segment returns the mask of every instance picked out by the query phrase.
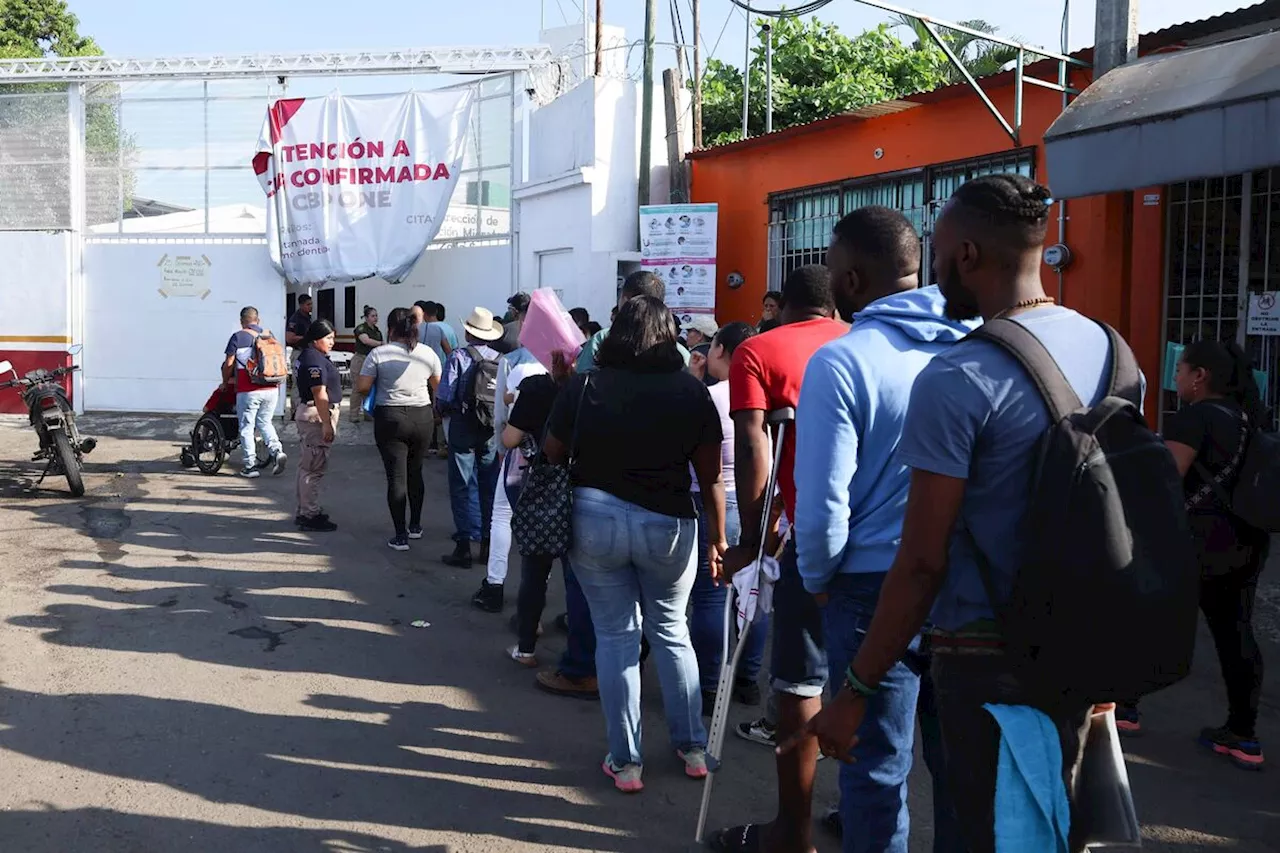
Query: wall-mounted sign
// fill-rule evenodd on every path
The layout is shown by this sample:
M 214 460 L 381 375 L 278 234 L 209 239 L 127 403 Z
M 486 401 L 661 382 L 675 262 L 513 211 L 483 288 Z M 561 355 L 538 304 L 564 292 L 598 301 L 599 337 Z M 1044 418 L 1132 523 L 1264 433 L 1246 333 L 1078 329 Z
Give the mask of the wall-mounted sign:
M 1159 206 L 1161 199 L 1161 195 L 1158 193 L 1148 193 L 1143 195 L 1143 202 L 1144 206 Z
M 666 283 L 666 303 L 684 323 L 691 314 L 714 314 L 715 308 L 718 204 L 679 204 L 640 207 L 641 266 L 660 275 Z
M 1280 294 L 1272 292 L 1250 294 L 1246 330 L 1246 334 L 1264 336 L 1280 336 Z
M 166 254 L 156 263 L 161 273 L 161 285 L 158 291 L 163 298 L 178 297 L 186 297 L 204 299 L 209 295 L 209 270 L 212 263 L 206 255 L 194 256 L 170 256 Z

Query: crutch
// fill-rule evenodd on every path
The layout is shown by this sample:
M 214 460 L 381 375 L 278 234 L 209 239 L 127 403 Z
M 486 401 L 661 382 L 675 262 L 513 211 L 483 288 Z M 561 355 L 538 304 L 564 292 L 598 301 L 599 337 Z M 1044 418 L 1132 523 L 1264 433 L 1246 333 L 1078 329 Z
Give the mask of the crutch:
M 745 648 L 752 622 L 743 623 L 731 660 L 729 652 L 736 611 L 734 588 L 731 583 L 727 591 L 724 612 L 724 636 L 722 648 L 722 664 L 711 721 L 707 749 L 709 773 L 705 782 L 695 837 L 695 841 L 702 843 L 715 774 L 719 771 L 735 674 Z M 787 407 L 770 411 L 766 417 L 767 427 L 776 427 L 774 454 L 766 488 L 757 557 L 757 565 L 763 558 L 787 424 L 794 422 L 795 412 L 793 408 Z M 761 574 L 757 573 L 756 585 L 750 594 L 758 597 Z

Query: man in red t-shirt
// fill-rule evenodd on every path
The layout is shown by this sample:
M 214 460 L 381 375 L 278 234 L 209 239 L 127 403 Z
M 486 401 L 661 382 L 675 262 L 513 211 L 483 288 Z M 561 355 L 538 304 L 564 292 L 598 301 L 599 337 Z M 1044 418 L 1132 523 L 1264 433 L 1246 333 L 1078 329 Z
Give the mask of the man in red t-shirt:
M 740 543 L 725 554 L 724 567 L 728 576 L 755 560 L 759 547 L 765 496 L 773 455 L 766 419 L 768 411 L 797 407 L 807 362 L 821 346 L 847 332 L 848 326 L 834 318 L 836 310 L 829 273 L 825 266 L 809 265 L 791 272 L 782 290 L 782 326 L 741 343 L 734 354 L 729 374 L 730 410 L 735 430 L 735 477 L 742 532 Z M 813 597 L 805 590 L 798 572 L 795 547 L 792 541 L 783 553 L 773 601 L 774 633 L 770 681 L 777 706 L 776 728 L 767 718 L 739 725 L 738 733 L 747 739 L 772 745 L 801 730 L 819 710 L 827 676 L 827 659 L 822 640 L 821 614 Z M 720 850 L 811 851 L 811 804 L 817 758 L 817 743 L 811 739 L 777 760 L 779 807 L 777 819 L 769 826 L 746 825 L 720 831 L 715 838 Z M 795 426 L 788 423 L 777 480 L 788 521 L 795 518 L 796 493 L 794 480 Z

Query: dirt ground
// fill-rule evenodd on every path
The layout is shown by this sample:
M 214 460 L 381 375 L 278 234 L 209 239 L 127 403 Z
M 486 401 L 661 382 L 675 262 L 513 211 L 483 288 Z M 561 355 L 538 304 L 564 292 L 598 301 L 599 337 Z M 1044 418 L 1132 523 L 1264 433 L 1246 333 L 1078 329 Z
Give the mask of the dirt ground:
M 690 849 L 701 787 L 686 779 L 667 745 L 655 677 L 646 679 L 646 792 L 636 797 L 619 796 L 597 768 L 605 751 L 598 704 L 548 696 L 533 689 L 531 673 L 504 659 L 514 583 L 503 616 L 478 613 L 467 604 L 483 570 L 456 571 L 438 562 L 451 545 L 444 462 L 429 461 L 426 536 L 408 555 L 389 551 L 382 471 L 367 427 L 345 426 L 326 486 L 325 506 L 342 529 L 330 535 L 303 535 L 292 526 L 294 474 L 254 481 L 181 469 L 176 450 L 193 418 L 85 418 L 83 431 L 102 440 L 87 466 L 88 495 L 75 501 L 59 481 L 33 486 L 40 468 L 27 460 L 36 440 L 20 419 L 0 420 L 0 548 L 4 553 L 0 621 L 0 851 L 103 853 L 358 851 L 661 851 Z M 1204 633 L 1193 677 L 1145 703 L 1147 734 L 1125 744 L 1129 770 L 1148 851 L 1280 851 L 1280 770 L 1250 775 L 1196 749 L 1192 738 L 1201 725 L 1221 722 L 1223 694 L 1211 645 Z M 711 825 L 770 816 L 774 793 L 770 752 L 731 737 L 713 805 Z M 1280 586 L 1275 565 L 1264 577 L 1259 619 L 1273 673 L 1280 671 Z M 912 851 L 929 851 L 928 785 L 921 761 L 912 782 Z M 1268 678 L 1260 734 L 1280 762 L 1280 677 Z M 834 802 L 834 767 L 822 767 L 819 807 Z M 564 639 L 550 630 L 539 653 L 553 665 Z M 561 609 L 562 591 L 556 581 L 547 620 Z M 819 850 L 837 851 L 837 842 L 820 836 Z M 734 708 L 732 720 L 749 719 L 753 709 Z

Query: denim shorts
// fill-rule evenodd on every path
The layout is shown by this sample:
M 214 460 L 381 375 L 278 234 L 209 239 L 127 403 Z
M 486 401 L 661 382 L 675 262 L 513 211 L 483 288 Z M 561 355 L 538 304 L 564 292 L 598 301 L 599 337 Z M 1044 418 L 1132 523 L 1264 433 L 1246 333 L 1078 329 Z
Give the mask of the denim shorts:
M 812 594 L 806 590 L 798 570 L 794 538 L 787 544 L 780 561 L 780 576 L 774 588 L 773 605 L 773 639 L 771 663 L 771 684 L 774 691 L 808 698 L 822 696 L 828 677 L 828 660 L 824 642 L 822 613 Z

